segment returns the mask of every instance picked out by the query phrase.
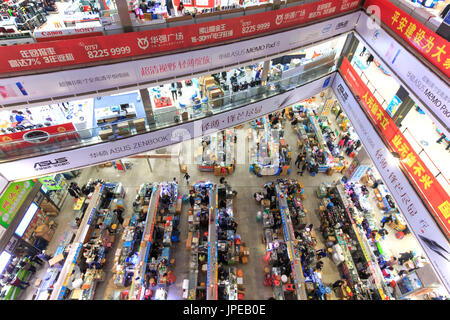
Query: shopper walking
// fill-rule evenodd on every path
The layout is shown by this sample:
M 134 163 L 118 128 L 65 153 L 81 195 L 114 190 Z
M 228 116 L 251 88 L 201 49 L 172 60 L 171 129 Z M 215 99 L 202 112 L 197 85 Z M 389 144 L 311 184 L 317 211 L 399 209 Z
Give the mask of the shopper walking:
M 75 192 L 79 195 L 81 195 L 81 193 L 82 193 L 80 188 L 78 184 L 76 182 L 72 182 L 71 184 Z
M 444 140 L 446 138 L 445 134 L 442 134 L 438 140 L 437 139 L 436 143 L 440 144 L 442 140 Z
M 23 290 L 27 289 L 29 287 L 30 283 L 22 280 L 17 277 L 17 275 L 10 281 L 10 285 L 16 287 L 17 287 Z
M 170 14 L 170 16 L 175 17 L 176 15 L 174 8 L 174 6 L 172 0 L 166 0 L 167 9 Z
M 171 87 L 170 88 L 172 96 L 172 97 L 175 103 L 175 100 L 177 100 L 177 91 L 178 89 L 176 83 L 171 83 Z M 167 0 L 170 1 L 172 0 Z
M 406 261 L 411 260 L 414 256 L 412 249 L 411 251 L 403 253 L 400 254 L 400 258 L 398 260 L 400 265 L 403 265 Z
M 195 203 L 195 197 L 194 193 L 190 193 L 189 200 L 191 207 L 192 208 L 194 207 Z
M 299 153 L 296 159 L 295 164 L 297 165 L 297 169 L 301 168 L 300 167 L 301 161 L 301 156 Z
M 177 9 L 177 15 L 180 16 L 184 15 L 184 6 L 182 1 L 181 0 Z
M 340 287 L 344 285 L 345 283 L 345 281 L 341 280 L 337 280 L 337 281 L 333 283 L 332 288 L 335 289 Z
M 368 57 L 366 62 L 368 66 L 374 61 L 374 56 L 371 54 L 369 54 L 369 57 Z
M 336 115 L 336 118 L 337 120 L 342 112 L 342 109 L 339 109 L 339 110 Z
M 68 188 L 68 192 L 72 197 L 77 198 L 78 198 L 78 196 L 76 192 L 70 187 Z
M 363 48 L 360 54 L 361 58 L 363 56 L 366 50 L 366 48 L 364 45 Z
M 300 172 L 300 175 L 303 176 L 303 172 L 304 172 L 307 166 L 307 162 L 305 161 L 303 164 L 302 168 Z M 299 173 L 298 171 L 297 174 Z
M 189 176 L 188 172 L 186 172 L 184 176 L 184 177 L 186 180 L 187 185 L 189 185 L 190 174 Z

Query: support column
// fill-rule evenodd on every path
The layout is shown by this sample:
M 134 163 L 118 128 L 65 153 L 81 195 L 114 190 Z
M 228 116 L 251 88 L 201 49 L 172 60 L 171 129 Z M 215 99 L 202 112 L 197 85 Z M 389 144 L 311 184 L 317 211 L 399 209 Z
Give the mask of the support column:
M 121 24 L 124 32 L 132 32 L 133 28 L 129 11 L 128 10 L 128 4 L 126 0 L 115 0 Z
M 352 31 L 351 33 L 349 33 L 344 44 L 341 54 L 338 61 L 337 66 L 339 68 L 341 64 L 344 57 L 347 57 L 348 60 L 351 61 L 354 55 L 356 50 L 359 43 L 359 41 L 354 35 Z
M 152 108 L 150 96 L 147 88 L 143 89 L 140 89 L 140 94 L 144 108 L 145 114 L 146 114 L 147 122 L 150 128 L 154 128 L 156 124 L 155 125 L 155 120 Z

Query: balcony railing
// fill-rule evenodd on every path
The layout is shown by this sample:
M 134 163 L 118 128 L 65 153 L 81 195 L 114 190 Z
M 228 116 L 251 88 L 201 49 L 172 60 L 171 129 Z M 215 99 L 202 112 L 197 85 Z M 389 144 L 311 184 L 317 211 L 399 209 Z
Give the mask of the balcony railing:
M 328 60 L 327 62 L 305 71 L 301 71 L 291 76 L 277 80 L 271 81 L 263 85 L 248 88 L 247 90 L 238 92 L 224 91 L 224 95 L 215 99 L 206 99 L 178 108 L 176 112 L 159 112 L 154 115 L 154 121 L 144 118 L 125 119 L 116 123 L 104 125 L 89 129 L 66 132 L 42 136 L 29 137 L 25 140 L 16 140 L 0 143 L 0 162 L 9 161 L 87 146 L 125 138 L 132 136 L 149 132 L 191 121 L 200 119 L 232 109 L 238 108 L 279 94 L 291 89 L 302 86 L 335 71 L 337 60 Z M 146 123 L 145 130 L 138 131 L 135 125 L 138 121 Z M 120 123 L 129 122 L 126 132 L 121 132 Z

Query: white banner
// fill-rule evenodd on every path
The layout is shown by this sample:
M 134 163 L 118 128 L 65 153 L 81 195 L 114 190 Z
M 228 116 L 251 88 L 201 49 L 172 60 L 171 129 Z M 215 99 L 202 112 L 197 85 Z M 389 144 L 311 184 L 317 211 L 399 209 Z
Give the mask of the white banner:
M 46 38 L 59 37 L 76 34 L 78 34 L 99 33 L 97 32 L 103 33 L 103 27 L 101 26 L 93 26 L 89 27 L 72 27 L 54 30 L 35 30 L 32 35 L 36 38 Z
M 450 95 L 449 86 L 431 70 L 420 62 L 417 58 L 408 51 L 379 26 L 375 27 L 375 23 L 373 23 L 365 13 L 362 13 L 355 30 L 361 35 L 360 40 L 368 44 L 375 52 L 372 52 L 376 58 L 382 61 L 389 71 L 393 70 L 398 76 L 393 75 L 398 82 L 406 84 L 409 88 L 406 88 L 414 101 L 418 102 L 418 98 L 425 103 L 426 112 L 434 121 L 437 126 L 449 137 L 450 117 Z
M 0 194 L 2 193 L 7 186 L 9 182 L 8 181 L 8 180 L 1 176 L 0 177 Z
M 450 292 L 450 247 L 449 243 L 422 202 L 420 198 L 403 173 L 395 161 L 395 159 L 386 147 L 371 124 L 369 120 L 340 75 L 337 74 L 333 83 L 332 87 L 344 111 L 348 117 L 358 135 L 389 190 L 407 221 L 412 231 L 425 252 L 448 292 Z
M 357 12 L 324 22 L 277 34 L 215 47 L 159 57 L 119 63 L 103 66 L 91 67 L 37 75 L 23 76 L 5 79 L 0 79 L 0 105 L 29 102 L 41 99 L 57 98 L 62 96 L 86 93 L 99 90 L 109 89 L 114 90 L 118 87 L 203 72 L 251 60 L 259 59 L 315 42 L 327 39 L 353 29 L 361 13 Z
M 19 160 L 0 164 L 0 172 L 10 181 L 25 179 L 97 164 L 156 149 L 211 133 L 224 128 L 231 127 L 244 123 L 268 113 L 315 95 L 331 85 L 334 76 L 334 74 L 319 79 L 300 87 L 266 99 L 262 101 L 228 111 L 195 121 L 111 142 L 98 144 L 68 151 L 58 152 L 43 156 Z

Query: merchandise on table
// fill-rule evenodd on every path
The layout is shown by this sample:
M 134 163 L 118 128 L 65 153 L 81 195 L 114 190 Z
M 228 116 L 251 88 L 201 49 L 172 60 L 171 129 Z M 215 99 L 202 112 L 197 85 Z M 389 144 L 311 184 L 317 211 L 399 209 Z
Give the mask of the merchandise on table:
M 305 225 L 303 219 L 307 211 L 303 207 L 302 199 L 303 185 L 298 181 L 291 179 L 279 179 L 274 182 L 266 183 L 264 187 L 266 192 L 261 202 L 263 214 L 264 241 L 266 246 L 266 254 L 264 259 L 267 264 L 265 268 L 265 275 L 264 286 L 272 286 L 274 298 L 278 300 L 303 299 L 307 299 L 307 294 L 304 275 L 307 270 L 305 267 L 307 252 L 312 250 L 314 258 L 315 256 L 314 242 L 311 236 L 311 230 L 304 229 Z
M 176 182 L 164 182 L 154 185 L 150 196 L 148 187 L 146 193 L 145 198 L 149 198 L 148 209 L 144 206 L 147 210 L 144 227 L 138 253 L 133 263 L 136 267 L 133 274 L 131 286 L 128 295 L 128 299 L 137 300 L 166 299 L 170 284 L 174 282 L 172 269 L 170 271 L 172 240 L 178 241 L 178 228 L 179 219 L 177 205 L 182 200 L 178 196 L 178 186 Z M 144 199 L 139 201 L 146 203 Z
M 284 176 L 290 174 L 290 169 L 291 155 L 290 148 L 286 143 L 283 137 L 284 135 L 284 130 L 282 125 L 279 121 L 279 113 L 272 114 L 253 121 L 251 123 L 252 128 L 248 130 L 249 148 L 249 155 L 250 171 L 259 176 L 268 175 L 279 175 Z
M 197 165 L 200 171 L 214 172 L 215 175 L 225 176 L 234 172 L 235 162 L 235 154 L 236 150 L 235 147 L 236 135 L 234 129 L 227 129 L 210 135 L 202 137 L 202 141 L 196 152 L 196 159 Z

